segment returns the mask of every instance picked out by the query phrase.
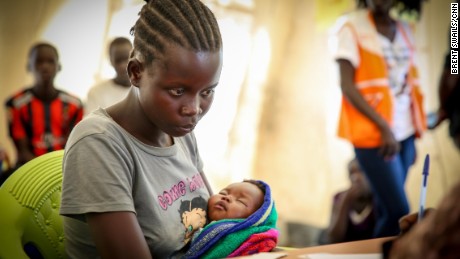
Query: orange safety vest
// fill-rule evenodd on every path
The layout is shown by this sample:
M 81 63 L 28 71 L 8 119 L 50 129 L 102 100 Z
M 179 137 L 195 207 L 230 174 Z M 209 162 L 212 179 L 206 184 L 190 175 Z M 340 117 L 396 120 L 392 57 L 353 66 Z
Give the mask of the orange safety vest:
M 356 39 L 360 60 L 358 67 L 355 68 L 355 84 L 359 91 L 367 102 L 373 108 L 391 125 L 393 117 L 393 96 L 390 89 L 386 64 L 378 38 L 377 31 L 371 14 L 367 11 L 357 12 L 346 16 L 340 29 L 346 28 L 350 28 Z M 361 113 L 350 103 L 342 95 L 342 103 L 338 127 L 338 136 L 349 140 L 355 147 L 362 148 L 374 148 L 381 145 L 381 135 L 377 126 L 369 119 Z M 407 79 L 407 87 L 410 87 L 411 111 L 414 127 L 416 131 L 416 136 L 420 137 L 422 133 L 426 128 L 426 121 L 423 109 L 423 96 L 419 87 L 417 70 L 413 63 L 413 55 L 414 49 L 413 44 L 408 36 L 410 32 L 409 27 L 405 24 L 398 22 L 397 26 L 399 31 L 403 36 L 410 49 L 411 61 Z

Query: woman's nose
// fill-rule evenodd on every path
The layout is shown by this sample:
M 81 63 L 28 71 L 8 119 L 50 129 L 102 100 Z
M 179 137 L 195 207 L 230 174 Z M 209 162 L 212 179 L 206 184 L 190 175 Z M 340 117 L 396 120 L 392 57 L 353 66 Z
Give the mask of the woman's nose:
M 188 116 L 192 116 L 203 113 L 202 112 L 202 110 L 199 106 L 191 105 L 186 105 L 188 106 L 183 106 L 181 110 L 181 113 Z
M 183 106 L 182 105 L 181 112 L 183 114 L 189 116 L 194 116 L 202 113 L 202 110 L 200 106 L 200 102 L 199 97 L 195 97 Z

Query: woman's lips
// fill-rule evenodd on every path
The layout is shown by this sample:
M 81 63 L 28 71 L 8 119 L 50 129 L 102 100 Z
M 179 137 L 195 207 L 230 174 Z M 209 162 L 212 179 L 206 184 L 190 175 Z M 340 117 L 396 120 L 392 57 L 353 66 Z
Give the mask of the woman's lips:
M 181 126 L 177 127 L 178 131 L 182 134 L 187 134 L 193 131 L 195 127 L 195 124 L 188 124 L 190 125 Z

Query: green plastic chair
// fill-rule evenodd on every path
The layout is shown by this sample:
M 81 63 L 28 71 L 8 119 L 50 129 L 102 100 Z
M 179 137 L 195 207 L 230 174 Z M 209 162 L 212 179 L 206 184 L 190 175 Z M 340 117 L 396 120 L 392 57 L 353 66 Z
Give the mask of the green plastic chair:
M 25 246 L 39 252 L 38 258 L 42 257 L 46 259 L 59 258 L 64 258 L 64 235 L 61 216 L 59 214 L 62 178 L 62 162 L 64 151 L 60 150 L 51 152 L 33 159 L 16 170 L 3 184 L 0 188 L 0 258 L 5 259 L 16 259 L 29 258 L 24 249 Z

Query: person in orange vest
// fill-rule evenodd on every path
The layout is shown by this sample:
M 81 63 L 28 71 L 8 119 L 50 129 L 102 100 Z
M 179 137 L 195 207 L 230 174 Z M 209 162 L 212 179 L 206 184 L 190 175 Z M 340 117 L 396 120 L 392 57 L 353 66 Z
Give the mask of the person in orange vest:
M 339 18 L 335 27 L 334 40 L 334 57 L 339 66 L 341 87 L 343 96 L 338 127 L 338 136 L 347 140 L 353 145 L 356 156 L 371 186 L 377 207 L 377 219 L 373 237 L 391 236 L 399 233 L 398 219 L 409 213 L 409 206 L 404 187 L 408 171 L 416 159 L 415 138 L 419 137 L 426 128 L 426 121 L 415 63 L 416 53 L 412 31 L 408 23 L 393 19 L 390 15 L 390 9 L 402 1 L 359 0 L 357 10 Z M 413 1 L 404 5 L 407 10 L 420 10 L 420 1 Z

